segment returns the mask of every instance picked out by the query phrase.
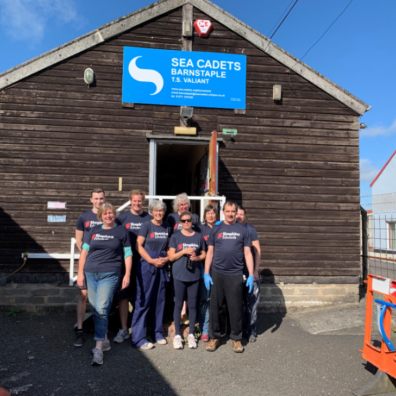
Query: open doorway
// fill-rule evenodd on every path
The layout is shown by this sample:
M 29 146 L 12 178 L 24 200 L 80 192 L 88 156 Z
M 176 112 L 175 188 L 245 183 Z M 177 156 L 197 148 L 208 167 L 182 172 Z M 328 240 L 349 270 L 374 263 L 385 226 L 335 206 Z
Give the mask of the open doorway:
M 190 195 L 203 195 L 205 187 L 204 185 L 206 177 L 207 167 L 207 153 L 208 149 L 207 145 L 197 144 L 161 143 L 159 143 L 157 149 L 157 164 L 156 193 L 159 195 L 175 195 L 184 192 Z
M 180 139 L 150 139 L 150 195 L 175 195 L 184 192 L 191 196 L 205 196 L 209 190 L 209 167 L 208 163 L 209 153 L 209 139 L 200 139 L 182 138 Z M 192 205 L 192 210 L 199 212 L 199 203 Z M 218 149 L 216 139 L 214 143 L 215 158 Z M 169 210 L 172 210 L 170 201 L 166 201 Z M 217 159 L 216 160 L 215 160 L 217 169 Z

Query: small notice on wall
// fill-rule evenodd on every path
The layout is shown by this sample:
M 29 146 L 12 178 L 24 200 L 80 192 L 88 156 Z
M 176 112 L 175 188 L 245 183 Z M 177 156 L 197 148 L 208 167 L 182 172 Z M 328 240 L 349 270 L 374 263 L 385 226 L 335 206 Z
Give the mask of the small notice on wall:
M 52 201 L 48 201 L 47 204 L 47 209 L 66 209 L 66 202 Z
M 65 223 L 66 221 L 66 215 L 48 215 L 47 218 L 47 222 L 50 223 Z

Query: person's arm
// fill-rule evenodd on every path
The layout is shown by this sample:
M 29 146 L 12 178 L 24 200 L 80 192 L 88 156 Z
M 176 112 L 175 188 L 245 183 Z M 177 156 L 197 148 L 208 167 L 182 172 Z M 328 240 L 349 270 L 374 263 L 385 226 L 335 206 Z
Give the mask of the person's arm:
M 124 259 L 125 273 L 122 279 L 121 285 L 121 289 L 124 289 L 128 287 L 130 283 L 131 272 L 132 268 L 132 254 L 133 256 L 130 240 L 130 234 L 121 226 L 120 226 L 124 232 L 122 243 L 123 247 Z
M 195 255 L 195 254 L 191 256 L 190 257 L 191 261 L 203 261 L 205 259 L 206 255 L 206 254 L 205 250 L 201 250 L 200 254 L 199 255 Z
M 125 257 L 124 262 L 125 260 L 125 274 L 122 280 L 122 284 L 121 289 L 124 289 L 129 286 L 132 267 L 132 255 L 128 255 L 130 256 Z
M 139 254 L 147 263 L 152 264 L 153 264 L 152 261 L 153 259 L 151 257 L 144 248 L 143 245 L 145 241 L 145 237 L 140 235 L 137 237 L 136 244 L 136 248 Z
M 147 252 L 144 247 L 145 237 L 140 235 L 137 237 L 136 246 L 137 250 L 139 254 L 147 263 L 152 265 L 156 267 L 160 267 L 164 265 L 163 263 L 163 259 L 159 258 L 157 259 L 153 259 Z
M 79 265 L 77 279 L 77 286 L 81 288 L 85 287 L 84 283 L 85 279 L 84 270 L 85 265 L 87 256 L 89 251 L 83 248 L 81 251 L 79 261 Z
M 84 232 L 82 230 L 76 229 L 75 232 L 76 245 L 78 249 L 80 252 L 80 254 L 82 250 L 82 246 L 83 236 Z
M 258 273 L 260 265 L 261 259 L 261 248 L 259 240 L 258 239 L 253 241 L 252 242 L 252 248 L 254 252 L 254 272 L 256 277 L 258 277 Z
M 205 274 L 209 274 L 213 259 L 214 247 L 213 245 L 209 245 L 208 247 L 208 251 L 206 252 L 205 265 L 205 271 L 204 269 Z
M 168 259 L 173 262 L 181 258 L 182 256 L 187 255 L 191 256 L 194 252 L 194 248 L 191 247 L 183 249 L 178 252 L 176 252 L 176 248 L 172 247 L 170 247 L 167 253 L 168 255 Z
M 246 266 L 248 270 L 249 276 L 253 276 L 254 272 L 254 268 L 253 257 L 251 251 L 251 247 L 249 246 L 245 246 L 244 249 L 244 255 Z
M 206 253 L 205 263 L 205 267 L 203 277 L 205 287 L 209 292 L 213 284 L 213 281 L 210 274 L 210 269 L 212 264 L 214 247 L 213 245 L 209 245 L 208 247 L 208 251 Z

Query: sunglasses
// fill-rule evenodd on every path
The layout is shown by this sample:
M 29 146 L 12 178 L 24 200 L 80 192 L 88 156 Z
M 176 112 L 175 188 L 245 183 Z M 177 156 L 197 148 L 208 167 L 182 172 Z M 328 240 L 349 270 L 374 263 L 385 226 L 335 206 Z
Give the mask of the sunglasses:
M 180 221 L 181 223 L 185 223 L 192 222 L 192 219 L 181 219 Z

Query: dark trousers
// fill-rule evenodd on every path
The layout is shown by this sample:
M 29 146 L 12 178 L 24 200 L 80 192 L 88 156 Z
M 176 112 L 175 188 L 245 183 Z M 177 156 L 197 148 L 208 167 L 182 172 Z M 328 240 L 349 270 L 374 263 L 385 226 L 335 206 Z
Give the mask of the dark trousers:
M 144 261 L 136 268 L 136 294 L 134 310 L 132 316 L 132 345 L 139 347 L 147 342 L 147 329 L 149 320 L 153 328 L 155 340 L 164 338 L 163 331 L 163 316 L 165 304 L 165 289 L 167 280 L 164 270 L 155 268 Z
M 199 281 L 187 282 L 182 281 L 174 279 L 173 278 L 175 295 L 174 298 L 174 315 L 175 331 L 176 335 L 181 335 L 180 319 L 183 303 L 187 294 L 187 301 L 189 324 L 189 333 L 194 335 L 195 326 L 197 315 L 198 296 L 199 286 Z
M 260 302 L 260 285 L 259 281 L 255 280 L 254 285 L 253 292 L 248 294 L 248 291 L 245 287 L 244 298 L 244 308 L 245 312 L 244 323 L 244 328 L 243 332 L 245 338 L 249 339 L 250 335 L 251 336 L 257 337 L 257 314 L 258 306 Z
M 242 340 L 243 299 L 243 290 L 244 284 L 242 274 L 228 275 L 217 273 L 213 271 L 212 276 L 213 284 L 211 292 L 210 307 L 210 321 L 209 332 L 210 338 L 222 339 L 226 337 L 227 317 L 227 312 L 228 310 L 230 329 L 230 338 L 233 340 Z

